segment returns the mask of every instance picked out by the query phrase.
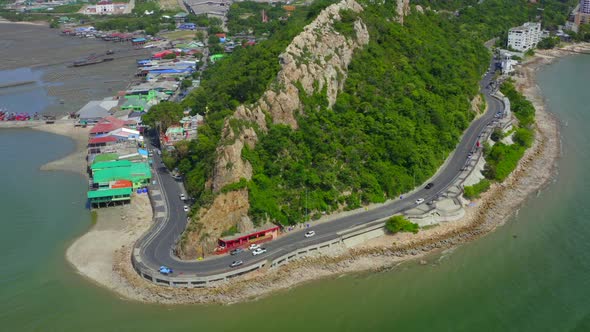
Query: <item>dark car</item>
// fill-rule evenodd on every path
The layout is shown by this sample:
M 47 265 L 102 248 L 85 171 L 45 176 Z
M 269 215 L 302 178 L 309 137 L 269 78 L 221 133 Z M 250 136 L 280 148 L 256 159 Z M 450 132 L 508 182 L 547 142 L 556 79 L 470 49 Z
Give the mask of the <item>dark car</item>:
M 243 261 L 239 260 L 241 261 L 235 261 L 230 264 L 230 267 L 233 268 L 239 266 L 243 264 Z
M 245 250 L 241 248 L 237 248 L 230 251 L 231 256 L 232 255 L 235 255 L 240 253 L 244 251 Z
M 425 189 L 431 189 L 434 185 L 434 183 L 430 182 L 432 183 L 428 183 L 425 187 Z

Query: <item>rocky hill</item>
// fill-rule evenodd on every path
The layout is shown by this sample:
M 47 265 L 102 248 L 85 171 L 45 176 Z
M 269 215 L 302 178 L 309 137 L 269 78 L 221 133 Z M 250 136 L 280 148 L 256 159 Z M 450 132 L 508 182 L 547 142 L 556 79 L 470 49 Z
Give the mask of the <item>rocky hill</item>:
M 339 92 L 343 89 L 348 67 L 356 50 L 369 43 L 369 34 L 367 28 L 360 18 L 353 14 L 363 11 L 362 7 L 354 0 L 345 0 L 328 7 L 321 12 L 313 22 L 305 27 L 303 32 L 296 36 L 279 58 L 281 69 L 271 86 L 255 104 L 239 106 L 232 115 L 225 120 L 222 135 L 222 142 L 217 149 L 214 174 L 210 181 L 213 191 L 216 195 L 212 204 L 207 208 L 202 208 L 189 226 L 179 251 L 182 258 L 194 258 L 211 251 L 216 245 L 216 240 L 224 231 L 237 226 L 238 232 L 250 231 L 254 227 L 248 215 L 249 207 L 248 190 L 244 189 L 229 191 L 223 189 L 228 186 L 252 178 L 252 165 L 242 158 L 242 151 L 246 145 L 253 150 L 259 139 L 259 135 L 264 135 L 268 129 L 268 123 L 287 125 L 294 129 L 298 128 L 296 116 L 301 107 L 300 94 L 311 95 L 325 90 L 330 108 L 334 103 Z M 352 29 L 339 31 L 339 24 L 347 23 Z

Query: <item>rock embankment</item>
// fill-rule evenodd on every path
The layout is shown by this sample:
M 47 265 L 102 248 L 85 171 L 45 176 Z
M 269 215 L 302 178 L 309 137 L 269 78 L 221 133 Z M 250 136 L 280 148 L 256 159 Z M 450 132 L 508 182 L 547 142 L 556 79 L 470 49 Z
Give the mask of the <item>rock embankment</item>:
M 295 117 L 301 106 L 300 93 L 311 94 L 325 90 L 327 95 L 329 107 L 335 103 L 338 93 L 343 89 L 347 74 L 347 69 L 355 51 L 369 43 L 369 32 L 362 20 L 357 19 L 353 22 L 354 32 L 353 36 L 346 36 L 338 32 L 334 27 L 334 23 L 341 20 L 341 12 L 346 11 L 361 12 L 362 8 L 355 0 L 343 0 L 324 9 L 289 45 L 277 60 L 281 62 L 282 67 L 272 85 L 254 105 L 242 105 L 225 121 L 222 136 L 223 144 L 218 147 L 213 179 L 209 181 L 212 191 L 218 194 L 210 208 L 200 210 L 194 222 L 198 227 L 189 228 L 180 251 L 183 258 L 195 258 L 213 249 L 215 242 L 210 240 L 217 237 L 224 231 L 237 223 L 239 232 L 249 231 L 252 226 L 248 216 L 248 190 L 242 190 L 230 193 L 219 193 L 224 186 L 244 179 L 249 180 L 252 176 L 252 168 L 248 161 L 242 159 L 242 151 L 244 147 L 254 148 L 258 140 L 258 135 L 267 131 L 267 122 L 288 125 L 296 130 L 298 126 Z M 246 205 L 240 203 L 237 210 L 228 209 L 216 210 L 229 201 L 246 202 Z

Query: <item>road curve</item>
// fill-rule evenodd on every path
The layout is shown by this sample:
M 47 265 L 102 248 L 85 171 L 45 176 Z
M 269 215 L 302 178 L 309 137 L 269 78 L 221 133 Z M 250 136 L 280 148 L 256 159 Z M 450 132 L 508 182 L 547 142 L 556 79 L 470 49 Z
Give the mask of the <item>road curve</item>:
M 225 255 L 200 261 L 181 261 L 173 252 L 176 242 L 186 227 L 187 215 L 183 209 L 184 203 L 178 198 L 183 191 L 182 184 L 174 179 L 162 164 L 158 155 L 154 153 L 154 163 L 156 171 L 153 178 L 162 185 L 162 196 L 168 208 L 166 218 L 162 224 L 155 226 L 139 241 L 141 262 L 155 271 L 163 265 L 174 269 L 174 275 L 189 274 L 199 277 L 205 277 L 231 271 L 230 264 L 235 260 L 242 260 L 246 266 L 262 261 L 275 259 L 297 249 L 324 242 L 339 237 L 337 233 L 347 229 L 372 222 L 415 207 L 415 199 L 423 198 L 427 201 L 431 200 L 453 183 L 461 173 L 461 169 L 466 163 L 468 154 L 475 146 L 480 134 L 490 122 L 494 121 L 494 115 L 504 109 L 503 103 L 496 98 L 491 96 L 489 86 L 493 74 L 486 74 L 480 83 L 481 91 L 484 95 L 488 106 L 488 111 L 472 123 L 466 131 L 451 158 L 432 181 L 435 185 L 430 189 L 419 189 L 399 200 L 392 201 L 370 210 L 320 223 L 308 229 L 316 231 L 316 236 L 309 238 L 304 238 L 302 231 L 284 235 L 276 240 L 266 243 L 267 253 L 255 256 L 246 251 L 234 256 Z

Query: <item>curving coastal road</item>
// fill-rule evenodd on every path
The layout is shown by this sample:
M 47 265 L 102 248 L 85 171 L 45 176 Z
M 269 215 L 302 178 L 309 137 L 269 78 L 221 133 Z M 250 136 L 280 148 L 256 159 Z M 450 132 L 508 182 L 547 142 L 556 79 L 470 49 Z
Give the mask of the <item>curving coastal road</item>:
M 173 275 L 188 274 L 205 277 L 233 270 L 228 266 L 235 260 L 242 260 L 246 266 L 262 261 L 277 258 L 294 250 L 330 240 L 338 237 L 338 233 L 359 225 L 368 224 L 415 207 L 415 200 L 422 197 L 427 202 L 433 199 L 441 193 L 457 179 L 466 163 L 468 154 L 475 146 L 480 134 L 494 119 L 495 114 L 504 110 L 503 103 L 490 95 L 490 84 L 492 77 L 491 73 L 485 75 L 480 83 L 481 91 L 484 95 L 488 106 L 488 111 L 472 123 L 465 132 L 453 155 L 432 181 L 435 185 L 430 189 L 419 189 L 399 200 L 392 201 L 374 209 L 343 217 L 315 225 L 308 230 L 315 230 L 316 235 L 310 238 L 305 238 L 302 231 L 284 235 L 276 240 L 266 243 L 267 253 L 255 256 L 246 251 L 234 256 L 226 255 L 200 261 L 181 261 L 174 255 L 173 250 L 180 235 L 185 230 L 187 215 L 183 210 L 184 203 L 179 198 L 184 191 L 181 183 L 172 178 L 170 174 L 162 164 L 157 153 L 153 156 L 156 167 L 155 180 L 160 182 L 162 189 L 162 197 L 168 208 L 164 222 L 152 228 L 139 244 L 142 263 L 155 271 L 163 265 L 174 269 Z

